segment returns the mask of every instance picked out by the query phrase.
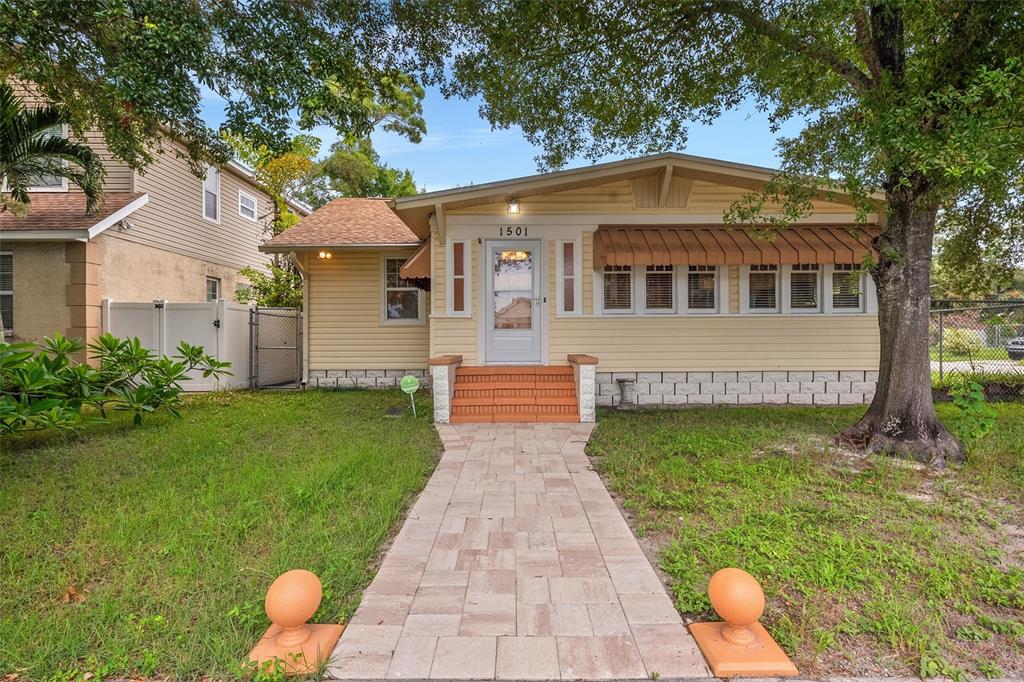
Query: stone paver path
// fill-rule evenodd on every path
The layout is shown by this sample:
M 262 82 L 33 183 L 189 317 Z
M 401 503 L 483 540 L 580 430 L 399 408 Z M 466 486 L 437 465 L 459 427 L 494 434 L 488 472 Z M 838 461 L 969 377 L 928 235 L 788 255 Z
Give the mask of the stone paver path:
M 588 424 L 438 425 L 445 449 L 441 462 L 415 505 L 338 644 L 328 668 L 328 677 L 371 679 L 640 679 L 709 676 L 704 660 L 631 531 L 583 451 L 593 427 Z

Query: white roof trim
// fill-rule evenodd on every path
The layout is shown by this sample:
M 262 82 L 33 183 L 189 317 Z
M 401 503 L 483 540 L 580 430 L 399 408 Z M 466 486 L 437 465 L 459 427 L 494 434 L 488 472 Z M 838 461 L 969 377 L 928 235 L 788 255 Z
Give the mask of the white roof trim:
M 82 230 L 6 230 L 0 231 L 0 240 L 9 241 L 88 241 L 99 235 L 149 202 L 149 197 L 147 193 L 143 193 L 142 195 L 112 214 L 104 218 L 89 228 Z

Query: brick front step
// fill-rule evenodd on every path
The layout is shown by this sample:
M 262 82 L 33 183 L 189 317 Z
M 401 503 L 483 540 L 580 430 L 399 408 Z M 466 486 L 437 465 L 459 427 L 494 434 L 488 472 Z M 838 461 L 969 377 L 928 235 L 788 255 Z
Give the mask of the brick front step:
M 455 372 L 450 420 L 454 423 L 526 422 L 556 422 L 571 423 L 579 421 L 579 410 L 573 369 L 569 367 L 525 366 L 494 366 L 490 367 L 458 367 Z

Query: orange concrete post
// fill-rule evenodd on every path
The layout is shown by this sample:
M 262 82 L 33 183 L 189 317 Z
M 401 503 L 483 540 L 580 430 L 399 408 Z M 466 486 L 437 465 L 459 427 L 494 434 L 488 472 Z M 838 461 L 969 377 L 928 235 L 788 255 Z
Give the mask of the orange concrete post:
M 758 621 L 764 610 L 765 602 L 763 591 L 758 583 L 750 574 L 735 568 L 723 568 L 713 575 L 708 587 L 709 598 L 714 609 L 724 622 L 695 623 L 689 626 L 690 631 L 708 662 L 713 675 L 717 677 L 752 676 L 790 676 L 799 674 L 797 668 Z
M 322 600 L 322 585 L 315 574 L 301 569 L 293 569 L 282 574 L 270 585 L 265 600 L 265 610 L 272 624 L 249 654 L 250 667 L 254 663 L 260 671 L 268 662 L 272 665 L 275 660 L 284 666 L 284 673 L 291 675 L 303 675 L 317 672 L 328 659 L 345 626 L 330 624 L 307 624 L 308 620 L 314 615 Z

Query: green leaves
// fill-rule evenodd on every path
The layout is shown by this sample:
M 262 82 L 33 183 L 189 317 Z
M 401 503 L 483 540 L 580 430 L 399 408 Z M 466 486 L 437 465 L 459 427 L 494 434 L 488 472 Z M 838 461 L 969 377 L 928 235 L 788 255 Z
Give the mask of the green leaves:
M 144 415 L 164 409 L 176 417 L 181 403 L 182 382 L 189 380 L 189 372 L 197 371 L 207 378 L 229 375 L 230 363 L 219 361 L 206 353 L 203 348 L 183 342 L 178 345 L 178 358 L 156 357 L 135 338 L 121 340 L 106 333 L 89 345 L 93 358 L 99 361 L 98 367 L 76 361 L 70 356 L 83 350 L 82 341 L 68 339 L 58 334 L 39 345 L 0 343 L 0 433 L 39 430 L 73 431 L 100 419 L 94 412 L 104 415 L 108 409 L 132 412 L 135 425 L 141 424 Z
M 960 431 L 967 440 L 973 441 L 982 438 L 990 433 L 995 424 L 997 413 L 991 406 L 987 404 L 984 389 L 981 384 L 969 380 L 959 390 L 952 392 L 954 406 L 960 409 Z

